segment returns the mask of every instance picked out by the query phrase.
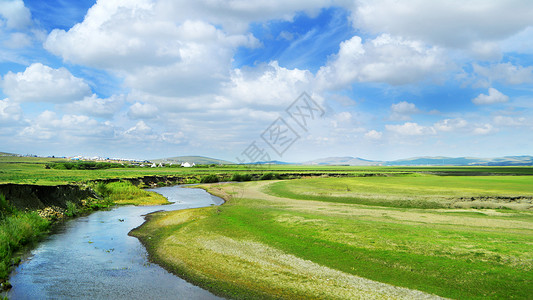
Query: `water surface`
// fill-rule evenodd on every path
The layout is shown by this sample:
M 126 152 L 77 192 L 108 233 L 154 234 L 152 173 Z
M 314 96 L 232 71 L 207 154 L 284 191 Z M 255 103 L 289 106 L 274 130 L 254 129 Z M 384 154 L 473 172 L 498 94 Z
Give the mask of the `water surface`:
M 18 266 L 9 279 L 13 286 L 8 295 L 10 299 L 64 299 L 79 298 L 102 299 L 220 299 L 207 291 L 193 285 L 169 273 L 157 265 L 149 262 L 147 252 L 137 238 L 128 236 L 128 232 L 144 223 L 144 214 L 161 210 L 174 210 L 223 204 L 223 200 L 200 189 L 184 188 L 176 186 L 152 189 L 168 198 L 173 204 L 169 205 L 141 207 L 128 206 L 115 208 L 109 211 L 99 211 L 87 216 L 70 220 L 59 226 L 54 234 L 50 235 L 32 251 L 28 259 Z

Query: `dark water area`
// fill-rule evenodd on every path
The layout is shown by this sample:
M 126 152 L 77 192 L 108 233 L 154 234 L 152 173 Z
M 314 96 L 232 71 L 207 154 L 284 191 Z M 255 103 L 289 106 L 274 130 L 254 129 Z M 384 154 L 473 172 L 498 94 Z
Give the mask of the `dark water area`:
M 30 255 L 14 271 L 9 279 L 13 287 L 8 294 L 9 299 L 182 299 L 220 299 L 207 291 L 195 286 L 168 272 L 159 266 L 149 262 L 146 250 L 137 238 L 128 236 L 128 232 L 144 223 L 144 215 L 154 211 L 187 209 L 222 204 L 223 200 L 200 189 L 183 188 L 175 186 L 151 189 L 168 198 L 173 204 L 169 205 L 141 207 L 128 206 L 115 208 L 109 211 L 100 211 L 68 221 L 58 227 L 56 232 L 48 237 L 31 251 Z

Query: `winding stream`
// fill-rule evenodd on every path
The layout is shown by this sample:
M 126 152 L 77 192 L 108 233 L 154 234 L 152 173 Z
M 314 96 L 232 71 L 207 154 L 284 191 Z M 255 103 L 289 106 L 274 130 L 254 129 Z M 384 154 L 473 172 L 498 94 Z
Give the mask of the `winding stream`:
M 10 299 L 66 299 L 79 298 L 102 299 L 220 299 L 207 291 L 193 285 L 169 273 L 158 265 L 149 262 L 147 252 L 137 238 L 128 236 L 128 232 L 143 223 L 145 214 L 161 210 L 175 210 L 223 204 L 223 200 L 200 189 L 183 188 L 175 186 L 150 189 L 161 194 L 174 203 L 170 205 L 141 207 L 127 206 L 115 208 L 109 211 L 99 211 L 87 216 L 67 221 L 33 250 L 28 259 L 18 266 L 9 279 L 13 286 L 8 295 Z

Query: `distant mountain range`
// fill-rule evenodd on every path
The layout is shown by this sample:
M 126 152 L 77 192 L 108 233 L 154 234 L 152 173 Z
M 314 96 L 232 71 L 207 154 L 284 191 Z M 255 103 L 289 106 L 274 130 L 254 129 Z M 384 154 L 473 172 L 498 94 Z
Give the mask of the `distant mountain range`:
M 368 160 L 360 158 L 354 157 L 327 157 L 329 158 L 324 158 L 308 161 L 301 164 L 306 165 L 340 165 L 361 166 L 369 166 L 383 164 L 383 162 L 377 161 Z
M 504 156 L 506 157 L 488 158 L 462 157 L 418 157 L 389 161 L 375 161 L 352 157 L 333 157 L 318 159 L 302 163 L 305 165 L 339 165 L 362 166 L 374 166 L 378 165 L 385 166 L 433 166 L 529 166 L 533 165 L 533 156 Z
M 464 157 L 456 157 L 432 156 L 417 157 L 388 161 L 367 160 L 362 158 L 346 156 L 347 157 L 333 157 L 321 158 L 301 163 L 295 163 L 279 161 L 258 162 L 255 164 L 264 164 L 281 165 L 285 164 L 306 165 L 337 165 L 360 166 L 533 166 L 533 156 L 509 156 L 490 158 Z M 178 156 L 167 158 L 153 159 L 149 160 L 156 163 L 179 163 L 186 162 L 198 164 L 237 164 L 234 162 L 202 156 Z M 4 152 L 0 152 L 0 156 L 17 156 L 17 154 L 8 153 Z
M 186 162 L 198 164 L 236 164 L 233 162 L 227 161 L 208 157 L 200 156 L 177 156 L 175 157 L 163 158 L 159 159 L 155 159 L 149 160 L 156 163 L 164 162 L 162 163 L 179 163 Z
M 317 159 L 300 163 L 292 163 L 280 161 L 257 162 L 256 164 L 271 164 L 276 165 L 288 164 L 311 165 L 338 165 L 361 166 L 533 166 L 533 156 L 509 156 L 493 158 L 459 157 L 443 157 L 439 156 L 433 157 L 416 157 L 391 161 L 381 161 L 369 160 L 361 158 L 348 156 L 346 157 L 330 157 Z M 162 162 L 172 162 L 177 163 L 186 162 L 200 164 L 236 164 L 233 162 L 201 156 L 178 156 L 176 157 L 150 160 L 157 163 Z

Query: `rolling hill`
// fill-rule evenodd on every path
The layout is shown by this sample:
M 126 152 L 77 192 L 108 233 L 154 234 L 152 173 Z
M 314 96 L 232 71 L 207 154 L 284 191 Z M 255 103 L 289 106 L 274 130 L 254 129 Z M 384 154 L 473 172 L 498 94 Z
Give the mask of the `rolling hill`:
M 362 166 L 382 165 L 383 166 L 529 166 L 533 165 L 533 156 L 508 156 L 492 158 L 458 157 L 431 157 L 416 157 L 391 161 L 376 161 L 363 159 L 355 157 L 331 157 L 318 159 L 301 163 L 304 165 L 339 165 Z
M 186 162 L 198 164 L 234 164 L 233 162 L 217 159 L 208 157 L 200 156 L 177 156 L 175 157 L 163 158 L 159 159 L 155 159 L 149 160 L 156 163 L 164 162 L 162 163 L 179 163 Z

